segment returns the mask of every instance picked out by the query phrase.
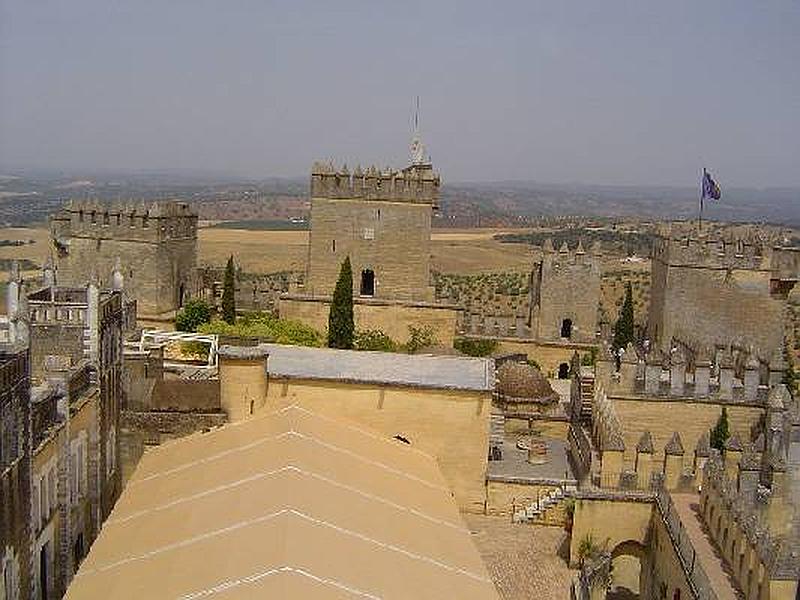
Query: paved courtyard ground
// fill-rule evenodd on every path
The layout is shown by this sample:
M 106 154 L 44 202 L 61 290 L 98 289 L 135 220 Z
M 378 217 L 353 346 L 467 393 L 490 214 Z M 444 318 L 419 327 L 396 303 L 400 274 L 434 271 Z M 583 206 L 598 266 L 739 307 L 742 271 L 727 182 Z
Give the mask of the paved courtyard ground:
M 463 515 L 467 525 L 473 533 L 473 539 L 503 600 L 529 600 L 533 598 L 544 600 L 561 600 L 569 598 L 570 582 L 577 572 L 567 567 L 568 545 L 568 535 L 562 528 L 513 524 L 508 517 L 497 517 L 478 515 Z

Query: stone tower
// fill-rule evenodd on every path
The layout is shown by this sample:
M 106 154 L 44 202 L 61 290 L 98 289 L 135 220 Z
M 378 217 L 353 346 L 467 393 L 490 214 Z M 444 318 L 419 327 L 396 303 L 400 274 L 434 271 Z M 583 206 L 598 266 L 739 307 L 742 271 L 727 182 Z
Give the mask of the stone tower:
M 113 274 L 121 268 L 125 283 L 126 292 L 137 300 L 139 317 L 170 318 L 189 295 L 194 280 L 197 258 L 197 215 L 184 202 L 162 201 L 151 203 L 120 203 L 106 205 L 94 200 L 73 200 L 64 205 L 50 220 L 52 249 L 56 260 L 56 277 L 59 286 L 84 286 L 90 279 L 93 272 L 99 274 L 101 287 L 114 288 Z
M 530 282 L 530 308 L 529 323 L 532 336 L 536 339 L 544 341 L 568 341 L 586 343 L 595 343 L 598 324 L 598 309 L 600 296 L 601 268 L 601 253 L 598 245 L 593 246 L 590 252 L 586 252 L 580 242 L 573 251 L 565 244 L 556 252 L 549 238 L 544 244 L 532 270 Z
M 354 296 L 359 297 L 409 301 L 433 301 L 433 291 L 430 281 L 430 240 L 432 211 L 438 208 L 440 178 L 425 155 L 416 136 L 412 149 L 412 165 L 400 170 L 368 168 L 363 172 L 359 166 L 351 174 L 345 166 L 337 170 L 332 164 L 314 163 L 311 175 L 311 221 L 306 281 L 306 291 L 313 296 L 331 296 L 342 262 L 349 255 L 353 270 Z
M 783 345 L 787 297 L 800 275 L 800 251 L 774 247 L 766 241 L 758 239 L 717 239 L 695 236 L 676 236 L 664 231 L 653 247 L 651 278 L 651 299 L 648 320 L 648 336 L 663 349 L 675 338 L 693 339 L 709 347 L 725 347 L 746 342 L 755 347 L 761 356 L 769 356 Z

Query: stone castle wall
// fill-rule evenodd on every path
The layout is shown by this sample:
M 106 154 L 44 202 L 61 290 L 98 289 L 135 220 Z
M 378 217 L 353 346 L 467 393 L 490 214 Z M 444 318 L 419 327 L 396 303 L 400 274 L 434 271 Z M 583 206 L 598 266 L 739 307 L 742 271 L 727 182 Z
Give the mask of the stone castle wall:
M 674 337 L 691 337 L 709 346 L 726 346 L 746 341 L 768 356 L 783 343 L 786 314 L 786 301 L 788 293 L 800 275 L 800 253 L 788 249 L 772 248 L 762 243 L 742 240 L 682 239 L 661 238 L 654 245 L 652 267 L 652 287 L 649 320 L 649 336 L 658 343 L 667 342 Z
M 355 199 L 312 198 L 308 270 L 306 281 L 306 292 L 316 295 L 332 295 L 343 260 L 349 255 L 353 273 L 354 296 L 359 297 L 362 271 L 369 269 L 374 273 L 374 297 L 386 299 L 417 300 L 432 300 L 433 292 L 430 283 L 430 250 L 431 206 L 417 203 L 396 203 Z
M 439 345 L 452 346 L 460 313 L 456 307 L 445 305 L 404 303 L 375 300 L 356 300 L 353 307 L 356 331 L 380 330 L 398 343 L 407 343 L 410 333 L 410 327 L 429 328 Z M 311 298 L 299 296 L 286 296 L 279 299 L 279 314 L 281 318 L 303 322 L 321 332 L 327 331 L 330 308 L 330 301 L 324 298 Z
M 317 296 L 331 296 L 343 261 L 349 255 L 353 272 L 353 292 L 357 297 L 362 291 L 362 274 L 372 271 L 374 275 L 374 289 L 366 294 L 382 299 L 433 301 L 433 290 L 430 284 L 430 249 L 431 215 L 438 198 L 439 178 L 428 165 L 415 165 L 401 171 L 378 171 L 373 167 L 363 173 L 358 168 L 351 176 L 345 167 L 341 170 L 317 163 L 311 171 L 311 211 L 307 270 L 304 293 Z
M 283 379 L 271 376 L 268 383 L 266 411 L 275 410 L 288 400 L 297 399 L 305 406 L 319 414 L 345 419 L 375 431 L 390 438 L 398 434 L 409 440 L 412 446 L 435 457 L 462 510 L 481 513 L 484 509 L 486 472 L 489 434 L 490 392 L 466 391 L 391 386 L 379 384 L 360 384 L 337 381 L 317 381 L 297 379 Z
M 50 228 L 59 285 L 83 286 L 97 273 L 101 287 L 111 287 L 111 274 L 118 259 L 121 263 L 126 291 L 137 299 L 140 314 L 155 315 L 175 311 L 193 290 L 197 255 L 197 216 L 186 204 L 174 202 L 162 202 L 149 205 L 101 204 L 94 201 L 71 201 L 50 219 Z
M 598 325 L 598 309 L 600 301 L 600 289 L 602 275 L 598 248 L 593 248 L 591 253 L 586 253 L 580 245 L 573 252 L 564 245 L 558 252 L 554 252 L 551 244 L 545 243 L 540 260 L 535 266 L 531 278 L 531 325 L 539 340 L 562 340 L 562 326 L 565 320 L 571 321 L 571 331 L 568 339 L 574 342 L 591 343 L 595 341 Z

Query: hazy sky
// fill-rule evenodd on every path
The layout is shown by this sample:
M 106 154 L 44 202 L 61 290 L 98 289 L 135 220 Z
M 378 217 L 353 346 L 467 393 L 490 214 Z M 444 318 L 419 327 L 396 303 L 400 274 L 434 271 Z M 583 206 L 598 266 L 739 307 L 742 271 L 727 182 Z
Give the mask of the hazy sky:
M 740 186 L 800 186 L 800 2 L 795 0 L 643 1 L 401 1 L 383 2 L 224 0 L 0 0 L 0 165 L 73 169 L 211 169 L 256 177 L 305 175 L 316 158 L 403 166 L 407 160 L 415 95 L 420 95 L 423 138 L 445 181 L 522 179 L 546 182 L 694 185 L 704 164 L 725 184 Z

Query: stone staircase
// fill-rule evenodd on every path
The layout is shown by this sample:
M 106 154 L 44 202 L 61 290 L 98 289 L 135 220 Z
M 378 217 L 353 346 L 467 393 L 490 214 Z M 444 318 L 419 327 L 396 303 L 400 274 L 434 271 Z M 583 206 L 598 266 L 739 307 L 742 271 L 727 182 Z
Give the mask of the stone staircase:
M 539 498 L 538 501 L 532 503 L 515 511 L 512 518 L 514 523 L 524 523 L 546 525 L 563 525 L 566 517 L 566 505 L 565 501 L 568 496 L 562 488 L 558 487 L 551 490 Z
M 595 389 L 595 380 L 594 371 L 582 367 L 579 381 L 581 398 L 580 419 L 582 423 L 591 423 L 592 415 L 592 406 Z

